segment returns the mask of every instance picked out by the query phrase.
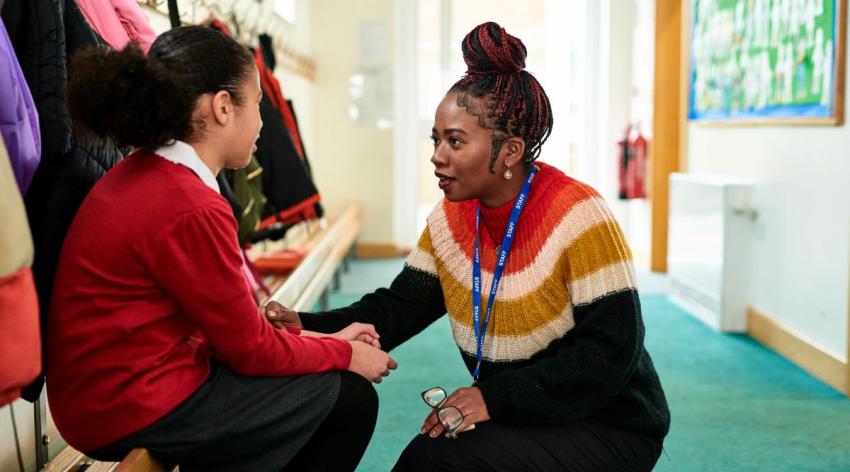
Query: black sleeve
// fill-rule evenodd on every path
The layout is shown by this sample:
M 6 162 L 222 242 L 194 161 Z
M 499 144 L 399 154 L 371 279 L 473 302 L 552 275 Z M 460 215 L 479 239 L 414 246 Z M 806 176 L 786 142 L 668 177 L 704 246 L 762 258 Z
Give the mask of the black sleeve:
M 381 337 L 380 341 L 383 349 L 389 351 L 420 332 L 433 322 L 446 313 L 442 290 L 437 275 L 405 265 L 403 269 L 388 288 L 381 288 L 372 293 L 365 295 L 362 299 L 347 307 L 320 313 L 299 313 L 305 329 L 326 333 L 338 331 L 353 322 L 369 323 L 373 324 Z

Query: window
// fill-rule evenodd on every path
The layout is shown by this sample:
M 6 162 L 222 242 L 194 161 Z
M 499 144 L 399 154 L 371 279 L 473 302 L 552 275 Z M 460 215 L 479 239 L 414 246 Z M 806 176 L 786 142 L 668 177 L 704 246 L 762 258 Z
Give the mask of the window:
M 296 9 L 295 0 L 274 0 L 273 9 L 274 7 L 274 12 L 286 21 L 291 24 L 295 24 L 296 14 Z

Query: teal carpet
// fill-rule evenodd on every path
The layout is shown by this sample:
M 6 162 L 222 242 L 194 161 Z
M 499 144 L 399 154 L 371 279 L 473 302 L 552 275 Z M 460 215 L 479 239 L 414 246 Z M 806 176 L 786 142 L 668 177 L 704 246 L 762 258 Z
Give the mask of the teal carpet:
M 655 471 L 795 471 L 850 472 L 850 400 L 745 335 L 718 335 L 659 295 L 642 296 L 644 318 L 647 326 L 647 347 L 654 360 L 670 404 L 673 425 Z M 470 379 L 452 341 L 447 319 L 443 318 L 412 340 L 390 353 L 399 363 L 399 369 L 377 387 L 380 398 L 380 413 L 375 433 L 358 470 L 363 472 L 388 471 L 409 440 L 416 434 L 428 410 L 418 394 L 430 386 L 443 386 L 449 391 L 469 383 Z M 353 261 L 350 272 L 342 277 L 341 290 L 331 296 L 331 306 L 346 306 L 374 288 L 388 285 L 403 264 L 401 260 Z

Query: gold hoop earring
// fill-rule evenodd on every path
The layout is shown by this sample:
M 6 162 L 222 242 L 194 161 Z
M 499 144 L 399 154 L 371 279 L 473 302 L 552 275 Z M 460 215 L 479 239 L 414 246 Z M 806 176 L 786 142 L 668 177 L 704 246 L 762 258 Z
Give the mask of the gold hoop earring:
M 513 175 L 509 168 L 504 172 L 503 176 L 505 180 L 509 180 L 511 179 Z

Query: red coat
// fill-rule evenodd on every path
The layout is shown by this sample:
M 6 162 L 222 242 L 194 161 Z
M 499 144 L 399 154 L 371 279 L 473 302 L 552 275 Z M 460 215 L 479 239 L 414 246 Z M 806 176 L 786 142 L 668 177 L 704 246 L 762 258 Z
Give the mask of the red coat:
M 41 371 L 41 345 L 39 331 L 39 315 L 37 297 L 30 267 L 33 259 L 33 245 L 22 200 L 2 138 L 0 138 L 0 213 L 4 226 L 0 234 L 0 408 L 21 396 L 21 388 L 32 382 Z

